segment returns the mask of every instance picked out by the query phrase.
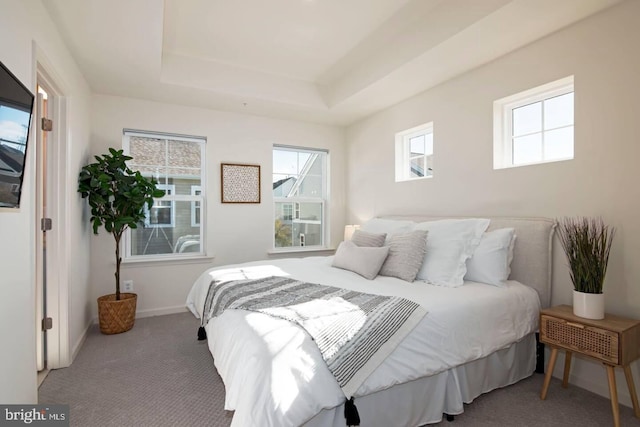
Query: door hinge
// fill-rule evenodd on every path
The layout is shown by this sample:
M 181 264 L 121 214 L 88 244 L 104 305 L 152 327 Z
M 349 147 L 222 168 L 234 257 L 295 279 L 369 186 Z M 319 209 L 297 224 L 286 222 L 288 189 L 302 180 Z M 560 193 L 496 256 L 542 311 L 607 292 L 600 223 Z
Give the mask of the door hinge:
M 42 218 L 41 221 L 41 231 L 48 231 L 52 229 L 52 219 L 50 218 Z
M 52 329 L 53 326 L 53 322 L 51 317 L 47 317 L 42 319 L 42 330 L 44 331 Z
M 43 117 L 41 120 L 41 129 L 44 131 L 48 131 L 46 132 L 52 131 L 53 127 L 53 123 L 52 120 L 48 119 Z

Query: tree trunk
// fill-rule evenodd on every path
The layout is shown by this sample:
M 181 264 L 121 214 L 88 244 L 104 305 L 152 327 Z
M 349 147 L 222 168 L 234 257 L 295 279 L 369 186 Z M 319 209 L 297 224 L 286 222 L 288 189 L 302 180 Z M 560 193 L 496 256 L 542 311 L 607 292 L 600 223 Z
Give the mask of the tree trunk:
M 120 246 L 121 234 L 114 233 L 116 248 L 115 252 L 116 258 L 116 270 L 115 274 L 116 288 L 116 300 L 119 301 L 120 299 L 120 266 L 121 262 L 120 251 Z

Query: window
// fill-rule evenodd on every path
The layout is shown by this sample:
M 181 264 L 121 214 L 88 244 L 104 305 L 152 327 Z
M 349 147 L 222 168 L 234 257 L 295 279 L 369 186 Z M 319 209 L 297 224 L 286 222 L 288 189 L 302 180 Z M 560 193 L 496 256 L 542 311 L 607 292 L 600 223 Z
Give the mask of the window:
M 494 169 L 513 167 L 573 159 L 574 155 L 574 92 L 573 75 L 566 78 L 501 99 L 494 102 Z
M 191 226 L 196 227 L 200 226 L 200 217 L 201 213 L 200 208 L 200 201 L 192 201 L 191 204 Z M 202 193 L 201 186 L 197 185 L 198 186 L 191 186 L 191 196 L 200 196 Z
M 138 170 L 142 175 L 155 178 L 159 189 L 165 190 L 165 195 L 154 200 L 153 206 L 146 211 L 146 217 L 143 226 L 127 231 L 124 245 L 125 259 L 134 259 L 180 257 L 197 254 L 204 255 L 203 237 L 204 233 L 201 219 L 204 215 L 204 176 L 205 138 L 125 130 L 123 138 L 123 147 L 126 153 L 133 158 L 126 163 L 133 171 Z
M 325 241 L 327 218 L 327 164 L 328 152 L 291 147 L 275 146 L 273 150 L 273 192 L 275 219 L 274 224 L 274 248 L 278 249 L 302 247 L 325 247 Z
M 282 219 L 285 220 L 289 221 L 293 219 L 293 206 L 290 204 L 283 203 L 282 205 L 281 203 L 282 209 Z
M 151 209 L 149 210 L 145 208 L 146 217 L 145 220 L 145 226 L 150 227 L 175 227 L 175 202 L 172 200 L 163 198 L 161 199 L 154 199 L 154 203 Z M 157 188 L 165 191 L 165 196 L 171 197 L 175 192 L 175 185 L 157 184 Z
M 431 122 L 420 126 L 397 133 L 395 138 L 396 156 L 396 182 L 412 180 L 433 177 L 433 123 Z

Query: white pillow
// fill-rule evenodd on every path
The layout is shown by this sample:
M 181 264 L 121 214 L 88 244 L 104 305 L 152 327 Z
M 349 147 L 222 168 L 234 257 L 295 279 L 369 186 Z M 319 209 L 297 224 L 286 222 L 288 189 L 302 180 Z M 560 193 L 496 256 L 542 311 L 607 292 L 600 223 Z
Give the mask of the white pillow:
M 416 278 L 438 286 L 456 287 L 463 284 L 466 271 L 466 260 L 473 254 L 490 222 L 490 219 L 447 219 L 436 221 L 430 221 L 417 224 L 415 230 L 428 230 L 428 236 L 424 261 Z
M 482 238 L 472 257 L 466 260 L 467 272 L 464 278 L 465 280 L 489 284 L 494 286 L 503 287 L 510 274 L 510 264 L 513 258 L 513 249 L 515 242 L 515 230 L 512 228 L 503 228 L 484 233 Z
M 396 220 L 377 218 L 372 218 L 361 226 L 359 229 L 371 233 L 375 233 L 379 234 L 386 233 L 386 244 L 388 244 L 392 235 L 395 234 L 401 234 L 413 231 L 416 224 L 415 222 L 406 220 Z
M 360 247 L 349 241 L 343 241 L 336 251 L 332 264 L 333 267 L 344 269 L 354 272 L 370 280 L 374 279 L 378 274 L 389 252 L 389 247 Z

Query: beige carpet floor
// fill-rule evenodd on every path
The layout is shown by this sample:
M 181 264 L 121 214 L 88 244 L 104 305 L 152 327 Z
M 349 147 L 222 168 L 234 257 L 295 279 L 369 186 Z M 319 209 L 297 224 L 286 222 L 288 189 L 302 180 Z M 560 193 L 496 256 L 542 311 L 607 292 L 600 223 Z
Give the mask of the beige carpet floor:
M 84 344 L 71 367 L 50 372 L 38 391 L 40 403 L 61 403 L 70 405 L 71 425 L 92 427 L 109 426 L 194 426 L 225 427 L 230 425 L 232 414 L 224 410 L 224 386 L 216 371 L 205 341 L 196 341 L 198 321 L 189 313 L 138 319 L 132 330 L 124 334 L 107 336 L 101 334 L 96 326 L 92 327 Z M 543 378 L 541 374 L 535 375 L 514 385 L 480 396 L 451 422 L 444 421 L 436 425 L 441 427 L 528 426 L 573 426 L 596 427 L 613 425 L 609 400 L 574 386 L 562 390 L 559 380 L 553 379 L 546 401 L 538 399 Z M 640 426 L 631 409 L 620 405 L 622 426 Z

